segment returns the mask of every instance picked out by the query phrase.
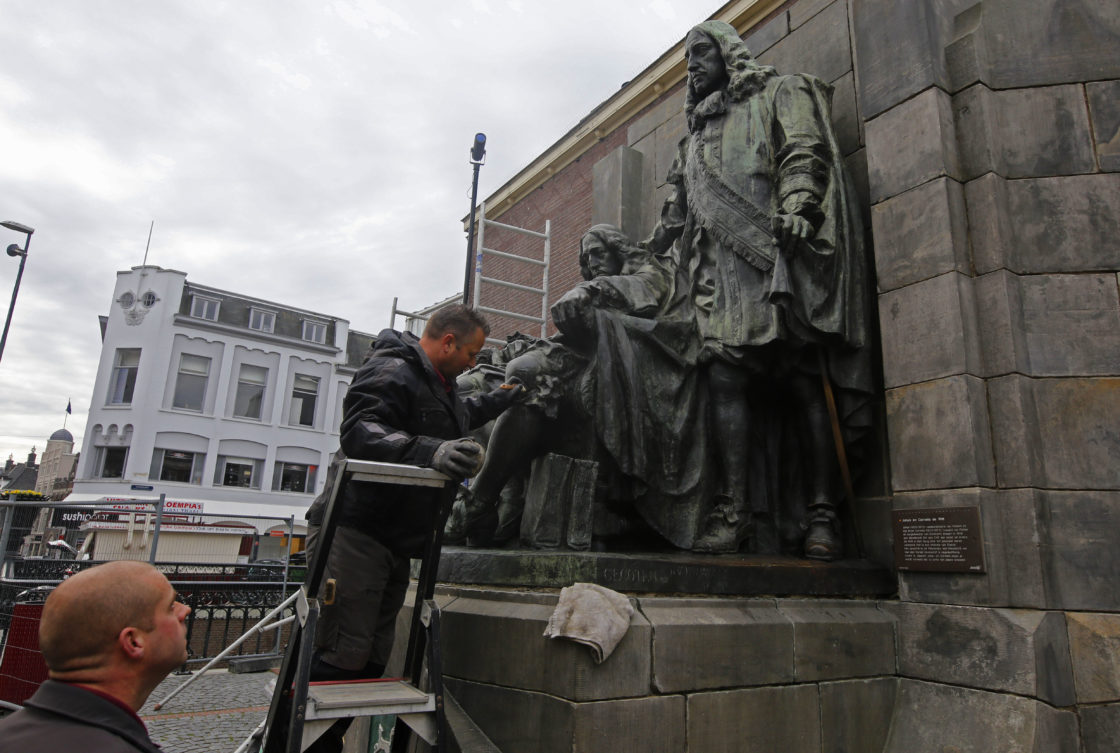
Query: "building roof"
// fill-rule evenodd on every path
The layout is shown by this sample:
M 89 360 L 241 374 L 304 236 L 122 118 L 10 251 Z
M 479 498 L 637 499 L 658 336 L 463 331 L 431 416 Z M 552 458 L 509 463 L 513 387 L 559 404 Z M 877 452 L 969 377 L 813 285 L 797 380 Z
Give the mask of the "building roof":
M 3 476 L 4 481 L 0 488 L 14 490 L 34 490 L 38 476 L 38 468 L 34 466 L 29 467 L 25 462 L 14 466 L 11 471 Z
M 54 432 L 49 438 L 49 440 L 59 440 L 73 442 L 74 440 L 73 436 L 65 427 Z

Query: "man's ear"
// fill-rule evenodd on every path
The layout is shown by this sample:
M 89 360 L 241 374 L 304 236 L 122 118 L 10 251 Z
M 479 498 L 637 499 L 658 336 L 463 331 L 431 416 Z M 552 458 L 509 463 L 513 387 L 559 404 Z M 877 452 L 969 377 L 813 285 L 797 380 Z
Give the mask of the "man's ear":
M 135 627 L 130 627 L 123 628 L 118 635 L 117 642 L 121 649 L 128 658 L 137 660 L 142 659 L 146 645 L 146 637 L 142 631 Z
M 456 339 L 454 333 L 448 332 L 443 335 L 440 339 L 440 343 L 447 351 L 453 350 L 456 346 Z

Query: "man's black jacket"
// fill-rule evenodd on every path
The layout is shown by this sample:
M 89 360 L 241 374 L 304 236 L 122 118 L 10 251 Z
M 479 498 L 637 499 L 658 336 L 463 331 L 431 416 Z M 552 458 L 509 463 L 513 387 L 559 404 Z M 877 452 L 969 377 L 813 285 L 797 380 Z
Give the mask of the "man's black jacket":
M 429 466 L 438 446 L 445 440 L 465 437 L 470 430 L 497 416 L 505 405 L 485 394 L 465 401 L 459 398 L 452 381 L 449 393 L 421 348 L 417 336 L 386 329 L 377 336 L 371 355 L 354 376 L 344 401 L 340 450 L 335 459 L 349 458 Z M 366 532 L 399 556 L 421 557 L 439 500 L 439 490 L 414 487 L 351 483 L 338 499 L 340 524 Z M 308 511 L 307 518 L 312 525 L 320 525 L 331 490 L 332 471 L 325 488 Z
M 126 711 L 94 693 L 77 686 L 47 679 L 26 702 L 23 709 L 4 719 L 0 726 L 0 753 L 11 753 L 80 751 L 88 753 L 160 753 L 160 748 L 151 741 L 142 723 Z

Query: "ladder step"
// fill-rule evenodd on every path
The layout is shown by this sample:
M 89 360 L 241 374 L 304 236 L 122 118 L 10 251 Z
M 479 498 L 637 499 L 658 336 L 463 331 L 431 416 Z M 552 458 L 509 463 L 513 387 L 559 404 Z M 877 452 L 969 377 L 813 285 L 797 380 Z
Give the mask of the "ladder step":
M 404 680 L 371 681 L 319 683 L 309 683 L 306 719 L 326 719 L 391 714 L 404 714 L 430 712 L 435 710 L 435 700 L 433 695 L 420 690 Z

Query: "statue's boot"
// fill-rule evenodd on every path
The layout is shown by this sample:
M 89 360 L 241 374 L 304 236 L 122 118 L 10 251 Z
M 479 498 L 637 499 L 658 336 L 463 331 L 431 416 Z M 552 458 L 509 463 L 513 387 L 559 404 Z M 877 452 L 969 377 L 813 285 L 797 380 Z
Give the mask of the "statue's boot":
M 839 533 L 839 520 L 829 504 L 828 506 L 814 507 L 806 536 L 804 553 L 807 558 L 825 561 L 832 561 L 841 557 L 843 550 L 843 543 Z
M 522 517 L 523 507 L 512 505 L 504 499 L 499 502 L 497 509 L 498 522 L 493 537 L 493 545 L 498 546 L 503 545 L 519 535 Z
M 521 477 L 515 477 L 509 481 L 503 489 L 497 504 L 498 522 L 494 536 L 494 546 L 502 546 L 519 536 L 525 501 L 525 479 Z
M 469 547 L 488 547 L 493 545 L 495 533 L 498 526 L 498 511 L 496 502 L 483 499 L 475 495 L 469 489 L 463 489 L 460 493 L 464 503 L 463 527 L 465 534 L 465 544 Z
M 705 521 L 704 528 L 701 534 L 694 542 L 692 550 L 701 553 L 736 553 L 744 541 L 749 537 L 751 530 L 750 516 L 745 513 L 746 505 L 744 501 L 735 501 L 728 495 L 717 495 L 717 503 Z
M 461 487 L 453 504 L 445 526 L 443 537 L 443 545 L 460 545 L 466 542 L 466 508 L 463 494 L 467 492 L 466 487 Z

